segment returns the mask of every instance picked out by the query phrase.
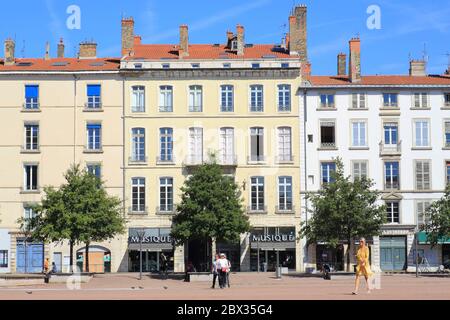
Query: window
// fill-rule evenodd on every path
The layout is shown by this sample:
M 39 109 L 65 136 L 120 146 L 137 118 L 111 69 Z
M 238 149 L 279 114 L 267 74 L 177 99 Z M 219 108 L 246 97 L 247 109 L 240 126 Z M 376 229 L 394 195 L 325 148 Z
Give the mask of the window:
M 252 67 L 253 69 L 257 69 L 260 68 L 260 64 L 258 63 L 252 63 Z
M 145 151 L 145 129 L 143 128 L 133 128 L 132 131 L 132 154 L 131 161 L 136 162 L 145 162 L 146 158 Z
M 334 148 L 336 147 L 335 126 L 335 122 L 333 121 L 321 121 L 320 126 L 320 138 L 321 148 Z
M 446 161 L 446 180 L 447 184 L 450 184 L 450 161 Z
M 321 164 L 321 178 L 322 184 L 326 184 L 331 183 L 335 181 L 335 179 L 333 176 L 333 174 L 336 170 L 336 164 L 333 162 L 324 162 L 322 163 Z
M 173 160 L 173 129 L 171 128 L 161 128 L 160 131 L 160 154 L 159 161 L 166 162 L 172 162 Z
M 366 107 L 366 97 L 364 93 L 353 93 L 352 96 L 352 108 L 355 109 L 365 109 Z
M 135 69 L 142 69 L 143 67 L 144 66 L 140 63 L 135 63 L 134 65 Z
M 24 165 L 24 190 L 27 191 L 37 191 L 38 189 L 38 165 Z
M 100 179 L 101 179 L 101 164 L 97 163 L 90 163 L 92 164 L 87 164 L 86 168 L 88 173 L 89 173 L 95 176 Z
M 166 63 L 164 64 L 162 64 L 162 68 L 165 69 L 169 69 L 170 68 L 170 64 Z
M 25 127 L 25 150 L 30 151 L 35 151 L 39 150 L 39 125 L 35 124 L 26 124 Z
M 251 139 L 250 143 L 251 145 L 251 155 L 250 160 L 253 161 L 263 161 L 265 160 L 264 153 L 264 129 L 260 127 L 255 127 L 250 129 Z
M 36 212 L 30 207 L 25 207 L 24 210 L 24 225 L 27 229 L 31 219 L 36 218 Z
M 367 145 L 366 136 L 366 122 L 364 121 L 353 121 L 352 124 L 352 146 L 355 147 L 364 147 Z
M 101 145 L 101 134 L 102 128 L 101 124 L 88 124 L 87 127 L 87 150 L 89 150 L 96 151 L 101 150 L 102 146 Z
M 171 86 L 161 86 L 160 88 L 159 109 L 160 112 L 172 112 L 173 110 L 173 87 Z
M 289 66 L 289 63 L 281 63 L 281 68 L 289 68 L 290 64 Z
M 221 88 L 221 111 L 224 112 L 233 112 L 234 110 L 234 89 L 232 85 L 222 85 Z
M 200 68 L 200 64 L 198 63 L 192 63 L 191 66 L 193 68 Z
M 427 108 L 428 106 L 428 94 L 426 93 L 414 93 L 414 108 Z
M 282 128 L 278 128 L 278 153 L 279 161 L 293 161 L 292 157 L 291 128 L 289 127 L 280 127 Z
M 224 63 L 223 66 L 223 68 L 231 68 L 231 64 L 229 63 Z
M 333 94 L 321 94 L 320 97 L 320 108 L 335 108 L 335 98 Z
M 39 109 L 39 86 L 37 85 L 25 85 L 25 109 L 31 109 L 31 110 L 35 109 Z
M 101 108 L 101 85 L 87 85 L 87 99 L 88 97 L 87 108 L 90 109 L 97 109 Z
M 430 161 L 426 160 L 419 160 L 415 161 L 415 168 L 416 186 L 416 190 L 429 190 L 431 189 L 431 185 L 430 181 L 431 181 L 430 169 L 431 165 Z
M 250 111 L 253 112 L 262 112 L 264 111 L 263 98 L 263 86 L 261 85 L 253 85 L 251 86 L 250 87 Z
M 414 120 L 415 140 L 415 147 L 426 147 L 430 146 L 429 133 L 429 124 L 428 120 L 416 120 L 415 122 Z
M 189 89 L 189 111 L 192 112 L 202 112 L 202 87 L 200 86 L 194 85 L 196 86 L 190 86 Z
M 143 86 L 133 86 L 132 89 L 132 102 L 131 100 L 132 108 L 132 112 L 145 112 L 145 87 Z
M 446 107 L 450 107 L 450 93 L 444 93 L 444 106 Z
M 385 145 L 395 145 L 395 147 L 398 143 L 398 124 L 396 123 L 384 123 L 384 141 Z
M 288 211 L 293 210 L 292 197 L 292 177 L 279 177 L 278 182 L 278 209 L 281 211 Z
M 166 178 L 160 178 L 160 206 L 159 211 L 162 212 L 172 212 L 173 210 L 173 178 L 169 178 L 165 177 Z
M 252 177 L 251 180 L 251 211 L 264 211 L 265 208 L 264 203 L 264 177 Z
M 291 111 L 291 86 L 289 85 L 278 85 L 278 111 L 283 112 Z
M 397 201 L 386 201 L 387 218 L 387 222 L 390 223 L 398 223 L 400 222 L 399 207 L 399 202 Z
M 399 162 L 397 161 L 394 161 L 390 162 L 385 162 L 385 189 L 399 189 Z
M 234 145 L 234 129 L 232 128 L 220 128 L 220 157 L 221 163 L 226 164 L 234 164 L 235 162 Z
M 447 148 L 450 148 L 450 121 L 445 121 L 444 124 L 444 130 L 445 130 L 444 134 L 445 144 L 443 145 Z
M 8 250 L 0 250 L 0 268 L 8 268 L 8 259 L 9 257 Z
M 386 107 L 397 107 L 398 105 L 398 94 L 396 93 L 384 93 L 383 96 L 383 106 Z
M 146 211 L 145 204 L 146 204 L 145 199 L 145 178 L 132 178 L 132 206 L 131 211 L 134 212 L 144 212 Z
M 190 162 L 193 163 L 198 164 L 203 162 L 203 130 L 204 129 L 196 127 L 198 128 L 190 128 L 189 131 L 189 150 Z
M 429 215 L 427 214 L 427 210 L 428 210 L 432 203 L 431 201 L 420 200 L 416 202 L 416 206 L 417 222 L 419 226 L 426 224 L 429 222 Z
M 352 174 L 353 180 L 367 178 L 368 176 L 368 162 L 366 161 L 353 161 L 352 164 Z

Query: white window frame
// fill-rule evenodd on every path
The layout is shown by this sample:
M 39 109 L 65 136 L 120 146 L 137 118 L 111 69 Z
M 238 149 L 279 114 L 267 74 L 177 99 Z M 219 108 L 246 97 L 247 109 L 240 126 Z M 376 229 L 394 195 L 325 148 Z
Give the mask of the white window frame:
M 235 153 L 235 129 L 232 127 L 221 127 L 219 130 L 219 153 L 220 161 L 225 164 L 230 164 L 234 163 Z
M 424 222 L 429 221 L 429 216 L 427 219 L 426 211 L 432 204 L 435 201 L 431 199 L 419 199 L 415 201 L 415 215 L 416 225 L 420 226 L 424 224 Z M 419 211 L 420 206 L 422 206 L 422 207 Z M 422 217 L 421 219 L 419 218 Z
M 415 190 L 420 191 L 427 191 L 432 189 L 432 161 L 430 160 L 415 160 L 413 161 L 414 171 L 414 186 Z M 420 181 L 418 176 L 420 172 L 417 172 L 417 165 L 418 165 L 421 164 L 421 170 L 422 170 L 420 174 L 421 176 Z M 428 173 L 424 172 L 425 164 L 428 164 Z M 426 187 L 426 176 L 428 176 L 428 187 Z
M 220 112 L 226 112 L 224 113 L 234 112 L 234 85 L 228 84 L 223 84 L 219 86 L 219 100 Z M 223 97 L 224 93 L 225 95 L 226 104 L 224 106 L 223 103 Z M 231 92 L 231 100 L 230 102 L 229 95 Z
M 289 84 L 278 84 L 277 87 L 277 108 L 278 112 L 291 112 L 292 106 L 292 94 L 291 85 Z M 282 99 L 282 105 L 280 105 L 280 99 Z
M 351 161 L 351 165 L 352 175 L 351 173 L 352 179 L 354 182 L 357 177 L 356 175 L 355 172 L 355 165 L 358 165 L 358 169 L 359 173 L 358 174 L 358 178 L 360 178 L 361 180 L 362 174 L 362 167 L 363 163 L 366 167 L 365 172 L 365 178 L 369 178 L 369 161 L 367 160 L 353 160 Z
M 363 110 L 367 109 L 367 97 L 366 93 L 361 92 L 353 92 L 350 96 L 350 106 L 352 106 L 348 109 L 355 110 Z M 356 108 L 355 105 L 355 100 L 356 102 Z
M 29 122 L 25 122 L 24 125 L 24 144 L 23 149 L 27 151 L 39 151 L 40 147 L 40 127 L 39 123 Z M 30 148 L 28 148 L 27 139 L 27 127 L 37 127 L 37 131 L 35 130 L 30 130 Z M 34 132 L 36 134 L 36 138 L 37 142 L 36 141 L 36 145 L 34 148 L 33 140 L 33 136 Z
M 174 210 L 174 178 L 172 177 L 168 177 L 164 176 L 159 178 L 159 200 L 158 198 L 159 210 L 161 212 L 173 212 Z M 171 187 L 172 189 L 171 199 L 172 201 L 171 205 L 172 209 L 170 211 L 168 208 L 169 204 L 167 194 L 168 196 L 168 188 Z M 165 198 L 164 209 L 161 205 L 161 188 L 164 187 Z M 171 183 L 168 183 L 169 178 L 171 181 Z M 163 178 L 164 179 L 165 179 L 164 183 L 162 183 Z
M 147 199 L 147 182 L 145 177 L 132 177 L 131 180 L 131 212 L 136 213 L 143 213 L 146 211 Z M 134 186 L 138 188 L 137 196 L 137 200 L 138 206 L 137 210 L 134 210 L 133 203 L 134 198 L 133 197 L 133 190 Z M 140 188 L 144 187 L 144 203 L 143 208 L 139 207 L 141 206 Z M 139 183 L 135 184 L 133 183 L 133 179 L 134 180 L 137 179 Z M 143 180 L 143 184 L 141 183 Z
M 250 177 L 250 198 L 249 196 L 250 202 L 250 207 L 251 211 L 264 211 L 266 203 L 266 197 L 265 193 L 266 189 L 265 183 L 266 185 L 265 177 L 261 176 L 254 176 Z M 256 209 L 253 209 L 253 205 L 252 188 L 256 186 L 256 201 L 255 205 Z M 263 191 L 262 202 L 261 204 L 261 200 L 259 196 L 259 187 L 261 187 L 262 186 Z M 252 179 L 257 179 L 255 183 L 253 183 Z
M 24 163 L 23 166 L 23 170 L 24 174 L 23 179 L 23 190 L 27 192 L 34 192 L 39 191 L 39 164 L 37 163 Z M 37 175 L 36 184 L 36 189 L 32 189 L 33 173 L 31 169 L 30 171 L 30 175 L 31 173 L 30 180 L 31 184 L 29 189 L 27 183 L 27 175 L 26 168 L 28 167 L 36 167 L 36 171 L 35 174 Z
M 293 209 L 294 204 L 293 187 L 293 180 L 292 176 L 281 176 L 277 177 L 277 191 L 278 199 L 277 201 L 278 205 L 278 209 L 281 211 L 292 211 Z M 287 188 L 290 187 L 291 189 L 291 199 L 290 197 L 291 206 L 292 207 L 288 208 L 287 193 Z M 280 203 L 280 195 L 281 197 L 280 191 L 280 187 L 283 187 L 284 197 L 284 204 Z M 287 181 L 286 183 L 286 178 L 290 178 L 290 185 Z M 284 179 L 282 184 L 281 182 L 280 184 L 280 179 Z
M 203 86 L 201 85 L 190 85 L 188 89 L 188 98 L 189 112 L 203 112 Z
M 414 92 L 412 95 L 412 108 L 415 109 L 428 109 L 430 108 L 429 99 L 429 94 L 426 92 Z
M 173 101 L 174 95 L 174 89 L 172 85 L 163 85 L 159 86 L 159 112 L 173 112 L 173 107 L 174 99 Z M 168 103 L 169 101 L 170 99 L 170 104 Z
M 336 94 L 333 92 L 320 92 L 318 96 L 318 101 L 319 109 L 329 109 L 333 110 L 336 109 Z M 325 96 L 325 103 L 322 103 L 322 96 Z M 333 102 L 330 102 L 330 97 L 332 96 L 333 98 Z
M 385 200 L 386 208 L 386 209 L 390 209 L 390 213 L 387 224 L 401 224 L 402 221 L 401 216 L 401 202 L 398 200 Z M 394 222 L 391 220 L 394 220 L 394 215 L 393 211 L 389 206 L 388 208 L 388 203 L 397 203 L 398 205 L 398 222 Z M 386 217 L 388 212 L 386 210 Z
M 413 146 L 416 148 L 430 148 L 431 146 L 431 124 L 430 119 L 413 119 Z M 427 125 L 427 134 L 428 138 L 426 146 L 422 143 L 426 141 L 421 141 L 420 145 L 417 144 L 418 140 L 417 133 L 417 124 L 420 123 L 426 123 Z M 423 136 L 424 130 L 422 127 L 421 130 L 420 139 L 423 140 Z
M 249 102 L 249 111 L 252 113 L 264 112 L 264 85 L 260 84 L 253 84 L 249 86 L 249 98 L 248 96 Z M 252 98 L 253 92 L 255 95 L 255 104 L 253 107 L 252 102 Z M 261 101 L 259 101 L 258 96 L 260 92 L 261 94 Z M 261 104 L 260 105 L 260 106 L 257 105 Z
M 350 120 L 351 144 L 352 148 L 366 148 L 368 145 L 368 123 L 367 119 L 354 119 Z M 354 127 L 355 124 L 358 125 L 358 142 L 359 143 L 355 144 Z M 361 128 L 360 124 L 364 124 L 364 141 L 361 141 Z M 361 142 L 365 142 L 362 145 Z
M 131 96 L 131 109 L 132 113 L 144 113 L 146 110 L 145 103 L 146 105 L 145 92 L 145 86 L 141 85 L 134 85 L 130 88 L 132 89 Z
M 292 128 L 288 126 L 284 126 L 282 127 L 278 127 L 277 130 L 277 135 L 278 157 L 278 161 L 281 162 L 288 162 L 293 161 L 292 148 L 293 143 L 292 140 L 293 135 L 292 134 Z

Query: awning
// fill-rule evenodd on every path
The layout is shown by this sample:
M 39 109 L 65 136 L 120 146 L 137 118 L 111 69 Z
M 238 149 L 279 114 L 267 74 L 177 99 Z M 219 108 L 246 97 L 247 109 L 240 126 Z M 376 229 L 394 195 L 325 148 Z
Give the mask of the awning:
M 427 240 L 427 233 L 423 231 L 418 233 L 418 243 L 423 245 L 424 244 L 430 244 Z M 438 244 L 450 244 L 450 238 L 441 237 L 438 242 Z

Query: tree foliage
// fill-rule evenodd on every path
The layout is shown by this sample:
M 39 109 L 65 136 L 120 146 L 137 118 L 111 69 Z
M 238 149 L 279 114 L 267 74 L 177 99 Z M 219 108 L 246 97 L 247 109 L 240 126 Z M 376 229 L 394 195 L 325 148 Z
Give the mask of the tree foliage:
M 238 186 L 231 177 L 223 175 L 222 169 L 215 161 L 214 156 L 211 162 L 200 166 L 194 169 L 192 176 L 186 180 L 181 190 L 182 194 L 181 198 L 181 202 L 177 207 L 177 213 L 173 219 L 172 236 L 177 245 L 181 245 L 190 240 L 197 239 L 215 239 L 219 241 L 234 242 L 239 241 L 241 233 L 249 232 L 250 225 L 244 211 L 242 203 L 241 194 Z
M 435 245 L 440 243 L 444 240 L 450 239 L 450 185 L 448 185 L 444 195 L 441 199 L 434 202 L 431 205 L 426 211 L 425 214 L 427 216 L 426 223 L 420 228 L 427 233 L 427 240 L 430 244 Z
M 366 178 L 352 180 L 349 176 L 344 176 L 344 167 L 340 158 L 336 158 L 336 172 L 331 173 L 332 182 L 323 185 L 323 188 L 316 193 L 309 193 L 306 198 L 311 201 L 311 205 L 308 211 L 312 216 L 307 222 L 303 220 L 301 228 L 300 235 L 306 238 L 309 243 L 325 242 L 331 247 L 336 247 L 343 241 L 350 243 L 355 239 L 359 237 L 368 237 L 380 234 L 381 227 L 386 221 L 386 211 L 385 206 L 378 205 L 379 192 L 372 190 L 373 182 Z M 350 259 L 350 253 L 347 249 L 347 266 L 349 269 Z

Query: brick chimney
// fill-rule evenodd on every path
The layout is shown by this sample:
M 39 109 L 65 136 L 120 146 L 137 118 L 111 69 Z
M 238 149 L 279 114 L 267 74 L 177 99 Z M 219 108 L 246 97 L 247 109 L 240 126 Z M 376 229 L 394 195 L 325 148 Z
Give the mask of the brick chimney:
M 361 80 L 361 69 L 360 52 L 361 52 L 360 45 L 360 39 L 358 38 L 352 38 L 349 42 L 349 49 L 350 53 L 349 62 L 349 78 L 351 82 L 360 82 Z
M 97 44 L 94 42 L 81 42 L 79 48 L 79 59 L 95 59 L 97 56 Z
M 134 46 L 139 45 L 141 45 L 142 41 L 142 37 L 140 36 L 135 35 L 134 38 Z
M 245 41 L 244 27 L 240 25 L 237 25 L 237 54 L 238 56 L 242 56 L 244 55 Z
M 307 9 L 306 5 L 301 5 L 295 7 L 292 14 L 289 18 L 289 50 L 291 55 L 299 55 L 302 62 L 308 61 L 307 48 Z
M 134 19 L 132 18 L 123 18 L 122 21 L 122 56 L 129 55 L 132 50 L 133 52 L 134 44 Z
M 44 59 L 46 60 L 50 60 L 50 46 L 49 42 L 46 42 L 46 48 L 45 55 Z
M 4 65 L 14 65 L 15 61 L 15 41 L 9 38 L 6 41 L 5 39 L 4 48 Z
M 58 44 L 57 49 L 57 57 L 60 58 L 64 58 L 65 50 L 65 46 L 63 40 L 63 38 L 61 38 Z
M 181 59 L 185 57 L 189 56 L 189 43 L 188 26 L 186 25 L 181 25 L 180 28 L 180 34 L 179 53 L 179 58 Z
M 339 53 L 337 57 L 337 75 L 340 76 L 345 76 L 347 71 L 347 65 L 346 67 L 347 60 L 346 62 L 347 56 L 345 53 Z
M 426 76 L 426 61 L 424 60 L 411 60 L 410 62 L 409 75 L 412 76 Z

